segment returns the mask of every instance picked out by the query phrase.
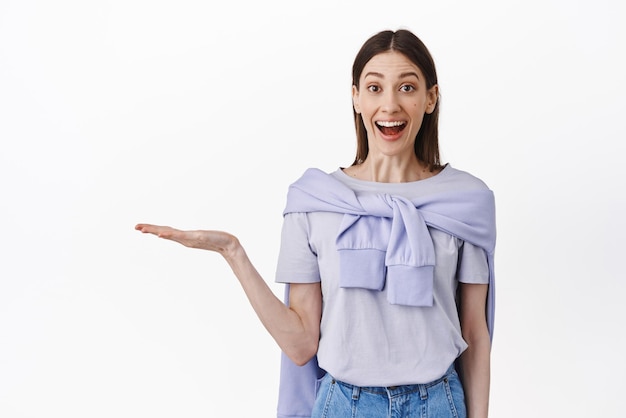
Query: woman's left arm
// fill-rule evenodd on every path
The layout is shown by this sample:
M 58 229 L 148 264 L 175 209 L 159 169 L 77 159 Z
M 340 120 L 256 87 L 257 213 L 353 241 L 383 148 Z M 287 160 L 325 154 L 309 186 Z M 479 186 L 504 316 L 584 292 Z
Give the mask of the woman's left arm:
M 491 343 L 486 318 L 486 303 L 488 284 L 472 284 L 460 283 L 461 289 L 461 299 L 460 314 L 462 334 L 464 339 L 467 343 L 468 347 L 460 358 L 463 383 L 468 414 L 468 418 L 487 418 L 488 413 L 490 378 L 490 357 Z

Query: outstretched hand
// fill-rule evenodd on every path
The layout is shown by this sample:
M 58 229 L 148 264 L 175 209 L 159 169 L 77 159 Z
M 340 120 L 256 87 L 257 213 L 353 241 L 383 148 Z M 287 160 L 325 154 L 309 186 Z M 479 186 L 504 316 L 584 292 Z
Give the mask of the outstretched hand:
M 238 247 L 239 243 L 236 237 L 228 233 L 222 231 L 206 230 L 200 230 L 186 231 L 177 229 L 167 226 L 163 226 L 147 224 L 136 224 L 135 229 L 143 233 L 149 233 L 161 238 L 177 242 L 187 247 L 201 249 L 218 252 L 225 256 L 229 253 L 231 253 Z

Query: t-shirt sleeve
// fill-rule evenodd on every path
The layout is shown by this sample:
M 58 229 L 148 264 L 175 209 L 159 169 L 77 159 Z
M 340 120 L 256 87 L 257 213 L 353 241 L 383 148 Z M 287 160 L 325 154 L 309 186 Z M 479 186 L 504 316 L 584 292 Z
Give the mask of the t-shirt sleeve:
M 481 248 L 464 241 L 459 250 L 459 259 L 457 269 L 457 278 L 459 282 L 471 284 L 489 284 L 489 269 L 487 255 L 484 249 Z
M 275 281 L 281 283 L 313 283 L 320 282 L 320 276 L 317 258 L 309 243 L 309 224 L 307 215 L 304 213 L 289 213 L 284 216 L 281 237 L 281 242 Z

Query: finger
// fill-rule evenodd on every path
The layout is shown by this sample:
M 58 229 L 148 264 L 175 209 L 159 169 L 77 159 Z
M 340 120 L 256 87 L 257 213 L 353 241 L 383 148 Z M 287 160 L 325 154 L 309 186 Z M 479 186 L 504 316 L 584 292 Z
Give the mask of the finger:
M 165 226 L 154 225 L 148 224 L 139 224 L 134 228 L 136 229 L 143 233 L 148 233 L 159 236 L 160 238 L 164 233 L 164 232 L 173 229 Z
M 135 229 L 141 232 L 146 233 L 151 233 L 159 226 L 148 224 L 137 224 L 135 227 Z
M 149 225 L 148 227 L 144 228 L 144 232 L 148 232 L 154 234 L 160 238 L 167 239 L 180 242 L 186 238 L 186 232 L 167 226 L 161 226 Z
M 155 232 L 157 236 L 161 238 L 168 239 L 176 240 L 177 238 L 177 233 L 181 231 L 179 231 L 173 228 L 169 227 L 161 227 Z
M 146 224 L 138 224 L 135 226 L 135 230 L 137 230 L 141 232 L 146 232 L 150 225 Z

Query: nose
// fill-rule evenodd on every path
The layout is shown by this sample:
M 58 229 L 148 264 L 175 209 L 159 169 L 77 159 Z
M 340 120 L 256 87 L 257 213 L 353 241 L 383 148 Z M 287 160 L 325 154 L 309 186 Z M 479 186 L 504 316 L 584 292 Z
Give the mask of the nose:
M 395 91 L 390 91 L 388 90 L 383 96 L 382 110 L 388 113 L 397 113 L 400 109 L 398 98 Z

